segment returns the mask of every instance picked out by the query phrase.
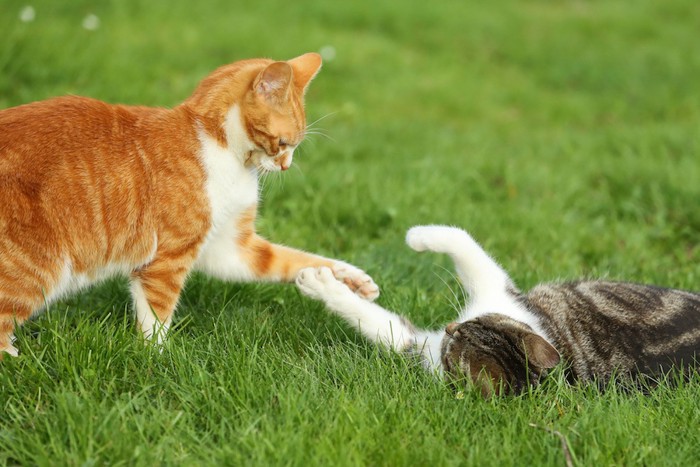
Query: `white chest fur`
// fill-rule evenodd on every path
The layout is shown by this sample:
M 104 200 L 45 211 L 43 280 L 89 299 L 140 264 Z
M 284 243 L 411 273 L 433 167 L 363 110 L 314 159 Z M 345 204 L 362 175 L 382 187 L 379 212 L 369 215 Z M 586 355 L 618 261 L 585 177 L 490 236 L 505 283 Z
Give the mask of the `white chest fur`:
M 207 176 L 206 189 L 211 209 L 212 224 L 195 267 L 214 276 L 226 279 L 245 279 L 249 274 L 246 266 L 242 264 L 235 240 L 238 236 L 238 220 L 243 212 L 256 204 L 258 200 L 258 182 L 256 169 L 246 168 L 244 164 L 246 154 L 255 147 L 243 129 L 238 106 L 234 106 L 227 116 L 225 128 L 230 147 L 225 148 L 204 132 L 200 132 L 201 151 L 200 156 Z
M 229 113 L 226 122 L 227 137 L 232 144 L 227 148 L 220 146 L 217 141 L 202 131 L 200 132 L 201 152 L 201 158 L 207 177 L 206 188 L 211 208 L 212 224 L 212 233 L 216 232 L 233 216 L 237 215 L 257 202 L 258 196 L 258 183 L 256 170 L 244 167 L 245 154 L 252 149 L 253 145 L 243 130 L 238 106 L 234 106 Z

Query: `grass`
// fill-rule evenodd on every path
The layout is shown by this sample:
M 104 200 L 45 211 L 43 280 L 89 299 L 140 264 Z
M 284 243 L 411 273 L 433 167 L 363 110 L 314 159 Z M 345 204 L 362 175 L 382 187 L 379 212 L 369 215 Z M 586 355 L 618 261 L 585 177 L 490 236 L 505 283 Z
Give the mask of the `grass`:
M 385 0 L 346 2 L 218 1 L 174 2 L 34 2 L 35 20 L 24 23 L 17 18 L 25 4 L 11 0 L 0 14 L 0 108 L 71 92 L 116 102 L 171 106 L 183 100 L 205 74 L 223 63 L 254 56 L 289 57 L 330 46 L 336 51 L 308 91 L 307 112 L 331 138 L 317 137 L 303 144 L 294 170 L 267 182 L 259 230 L 274 240 L 351 261 L 370 272 L 383 289 L 379 303 L 403 312 L 420 326 L 437 326 L 453 317 L 450 266 L 444 257 L 412 254 L 402 243 L 407 227 L 425 223 L 449 223 L 467 228 L 501 261 L 522 288 L 553 279 L 602 276 L 698 290 L 700 242 L 700 105 L 699 4 L 691 0 L 478 2 L 398 3 Z M 700 443 L 700 379 L 676 386 L 663 384 L 650 394 L 567 386 L 556 376 L 528 395 L 484 401 L 471 391 L 455 393 L 399 356 L 379 352 L 291 286 L 228 284 L 194 275 L 183 296 L 172 335 L 163 354 L 142 346 L 134 330 L 125 283 L 116 280 L 57 304 L 17 333 L 21 359 L 4 359 L 0 373 L 0 463 L 10 465 L 563 465 L 560 432 L 579 465 L 694 465 Z M 89 32 L 80 25 L 90 12 L 100 19 L 99 29 Z

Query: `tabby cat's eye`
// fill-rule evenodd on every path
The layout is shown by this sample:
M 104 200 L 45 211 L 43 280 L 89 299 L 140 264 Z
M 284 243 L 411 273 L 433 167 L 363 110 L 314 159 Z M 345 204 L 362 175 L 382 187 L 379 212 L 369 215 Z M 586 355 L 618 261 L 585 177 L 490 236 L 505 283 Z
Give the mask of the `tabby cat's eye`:
M 279 146 L 281 147 L 285 147 L 289 144 L 288 143 L 285 139 L 280 139 L 278 143 Z

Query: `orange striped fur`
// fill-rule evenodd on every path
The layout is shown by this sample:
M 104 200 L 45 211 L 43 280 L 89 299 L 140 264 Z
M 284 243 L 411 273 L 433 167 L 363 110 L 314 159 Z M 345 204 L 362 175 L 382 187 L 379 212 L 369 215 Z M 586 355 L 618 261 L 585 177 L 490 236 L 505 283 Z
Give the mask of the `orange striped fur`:
M 369 276 L 347 264 L 271 243 L 254 232 L 258 192 L 258 173 L 288 169 L 295 149 L 305 136 L 304 92 L 320 68 L 322 59 L 316 54 L 306 54 L 288 61 L 244 60 L 220 68 L 204 79 L 189 99 L 172 109 L 112 105 L 84 97 L 60 97 L 0 111 L 0 359 L 4 353 L 18 354 L 12 343 L 13 328 L 54 300 L 115 274 L 128 275 L 139 327 L 147 338 L 164 337 L 188 274 L 195 268 L 224 279 L 239 281 L 263 280 L 291 282 L 302 267 L 329 266 L 364 298 L 373 299 L 379 292 Z

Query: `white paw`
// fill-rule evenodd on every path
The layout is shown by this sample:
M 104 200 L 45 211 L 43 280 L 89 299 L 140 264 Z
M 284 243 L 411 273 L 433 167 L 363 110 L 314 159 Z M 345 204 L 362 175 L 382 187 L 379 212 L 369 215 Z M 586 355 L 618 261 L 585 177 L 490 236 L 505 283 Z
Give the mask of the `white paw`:
M 299 271 L 296 279 L 296 283 L 299 289 L 306 295 L 314 299 L 327 301 L 333 299 L 335 296 L 345 294 L 352 294 L 352 292 L 345 284 L 338 281 L 331 270 L 326 267 L 321 267 L 317 268 L 305 268 Z
M 144 339 L 144 343 L 147 345 L 153 345 L 161 354 L 163 351 L 165 341 L 167 337 L 170 325 L 170 320 L 166 323 L 160 323 L 153 313 L 152 317 L 152 321 L 148 321 L 139 323 Z
M 460 229 L 452 227 L 436 225 L 430 226 L 418 226 L 410 228 L 406 235 L 406 243 L 414 250 L 419 252 L 426 251 L 442 252 L 443 253 L 451 251 L 454 247 L 455 243 L 465 236 L 466 233 Z
M 421 252 L 428 249 L 429 234 L 428 236 L 429 227 L 421 226 L 416 226 L 418 227 L 413 227 L 407 231 L 406 238 L 406 242 L 409 247 L 416 251 Z
M 18 357 L 19 353 L 17 348 L 15 348 L 12 344 L 8 344 L 5 348 L 0 349 L 0 352 L 4 352 L 14 357 Z
M 420 225 L 415 227 L 411 227 L 406 234 L 406 243 L 412 248 L 417 251 L 434 250 L 435 236 L 435 231 L 441 228 L 437 226 L 427 225 Z
M 362 298 L 373 302 L 380 294 L 379 288 L 370 276 L 360 269 L 350 264 L 340 261 L 336 261 L 332 268 L 332 272 L 336 279 L 342 282 Z

